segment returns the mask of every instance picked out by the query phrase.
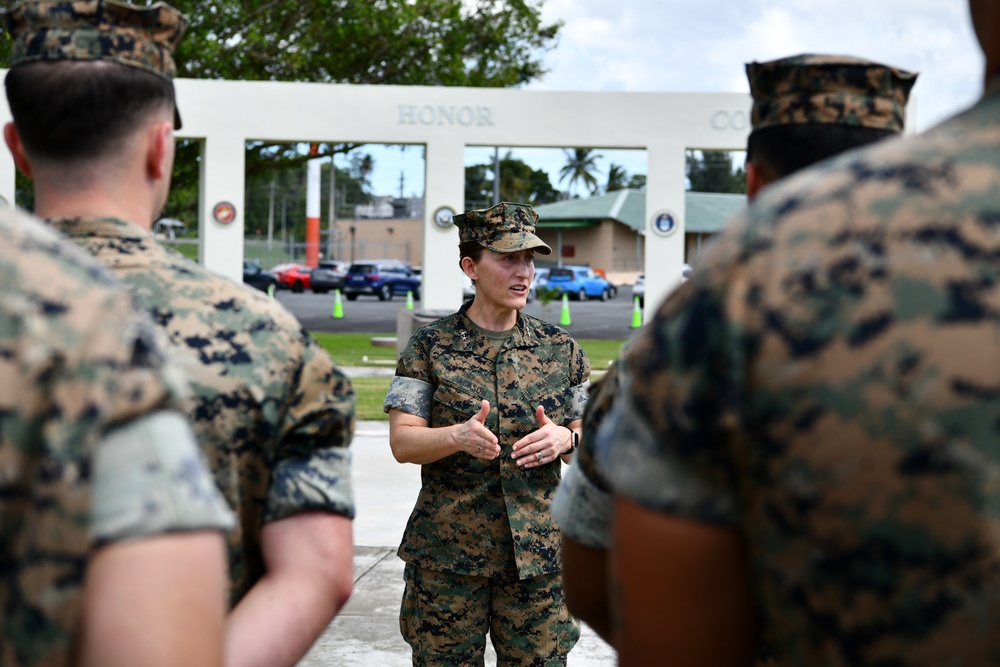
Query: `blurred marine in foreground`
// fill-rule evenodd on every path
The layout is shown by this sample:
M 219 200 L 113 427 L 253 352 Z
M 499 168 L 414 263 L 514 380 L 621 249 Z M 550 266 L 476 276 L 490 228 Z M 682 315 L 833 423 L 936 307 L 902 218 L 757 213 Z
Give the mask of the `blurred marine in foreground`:
M 221 491 L 239 517 L 229 545 L 231 611 L 226 625 L 226 658 L 229 665 L 294 665 L 348 599 L 353 584 L 351 521 L 354 512 L 348 447 L 354 427 L 354 395 L 349 381 L 287 311 L 257 291 L 217 275 L 155 242 L 149 230 L 167 198 L 174 155 L 174 130 L 180 126 L 173 86 L 175 67 L 172 54 L 185 29 L 185 18 L 163 2 L 141 8 L 112 0 L 68 1 L 30 0 L 2 13 L 5 28 L 16 38 L 5 84 L 14 122 L 3 129 L 18 168 L 34 180 L 36 213 L 114 270 L 125 281 L 173 342 L 179 361 L 191 379 L 192 397 L 184 407 Z
M 222 664 L 225 566 L 223 531 L 232 526 L 234 518 L 216 489 L 180 407 L 186 387 L 179 372 L 166 363 L 163 342 L 149 318 L 135 306 L 129 293 L 90 257 L 36 221 L 3 207 L 0 212 L 0 449 L 0 664 L 8 667 L 94 665 L 106 667 L 194 665 L 207 667 Z
M 617 587 L 617 638 L 622 666 L 670 661 L 688 665 L 746 665 L 763 641 L 782 665 L 978 665 L 1000 663 L 1000 459 L 997 448 L 1000 413 L 1000 226 L 1000 3 L 971 0 L 972 17 L 986 56 L 986 93 L 974 107 L 919 137 L 887 141 L 798 174 L 770 188 L 722 234 L 683 289 L 662 306 L 628 355 L 631 377 L 607 421 L 616 425 L 598 444 L 598 457 L 616 494 L 612 556 Z
M 752 131 L 747 142 L 747 195 L 752 201 L 768 186 L 805 167 L 845 151 L 900 134 L 904 129 L 905 109 L 916 75 L 855 57 L 805 54 L 762 63 L 749 63 L 746 68 L 753 100 Z M 609 485 L 594 459 L 595 435 L 603 425 L 622 383 L 628 382 L 628 342 L 605 377 L 592 385 L 584 419 L 584 436 L 578 458 L 579 464 L 568 470 L 552 507 L 563 534 L 565 595 L 571 611 L 592 626 L 606 640 L 613 643 L 607 573 L 611 531 L 612 501 Z

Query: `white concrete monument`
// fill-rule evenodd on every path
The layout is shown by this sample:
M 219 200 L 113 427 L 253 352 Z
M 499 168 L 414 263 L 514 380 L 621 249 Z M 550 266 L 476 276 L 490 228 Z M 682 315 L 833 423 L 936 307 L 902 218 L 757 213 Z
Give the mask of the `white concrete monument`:
M 646 302 L 655 305 L 679 280 L 683 260 L 685 165 L 685 149 L 744 150 L 749 129 L 750 95 L 743 94 L 636 93 L 584 93 L 436 87 L 364 86 L 178 79 L 175 83 L 184 126 L 177 136 L 202 140 L 199 225 L 201 262 L 209 268 L 240 281 L 242 273 L 245 148 L 248 141 L 421 144 L 426 147 L 426 175 L 422 306 L 427 309 L 453 310 L 461 303 L 461 283 L 457 257 L 458 234 L 449 216 L 464 209 L 464 151 L 466 146 L 567 147 L 645 149 L 647 153 Z M 0 159 L 0 197 L 14 202 L 14 166 L 8 151 Z M 10 121 L 5 97 L 0 107 L 0 122 Z

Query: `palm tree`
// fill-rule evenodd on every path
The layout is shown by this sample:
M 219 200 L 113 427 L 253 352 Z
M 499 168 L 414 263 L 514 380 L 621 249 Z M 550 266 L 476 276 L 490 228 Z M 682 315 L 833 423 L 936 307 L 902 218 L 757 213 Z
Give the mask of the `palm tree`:
M 370 177 L 374 170 L 374 159 L 371 154 L 365 153 L 359 154 L 351 154 L 350 164 L 354 177 L 361 183 L 363 187 L 370 185 L 369 181 Z
M 577 181 L 581 181 L 591 194 L 595 193 L 598 189 L 598 182 L 594 174 L 597 170 L 595 160 L 602 155 L 593 155 L 593 149 L 584 149 L 578 148 L 571 151 L 566 150 L 567 164 L 559 170 L 560 182 L 569 178 L 568 185 L 570 190 Z
M 607 183 L 605 187 L 605 193 L 625 188 L 628 176 L 623 166 L 615 163 L 610 163 L 608 171 Z

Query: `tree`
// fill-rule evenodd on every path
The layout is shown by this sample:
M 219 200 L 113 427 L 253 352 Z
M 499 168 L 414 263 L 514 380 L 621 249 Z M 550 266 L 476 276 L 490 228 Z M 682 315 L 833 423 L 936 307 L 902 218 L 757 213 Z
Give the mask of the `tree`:
M 500 197 L 502 201 L 512 201 L 536 205 L 556 201 L 560 194 L 552 185 L 548 173 L 534 169 L 519 159 L 514 159 L 510 151 L 500 161 Z M 493 163 L 466 167 L 465 192 L 466 207 L 490 206 L 493 202 Z
M 607 181 L 605 188 L 606 193 L 625 188 L 627 180 L 627 173 L 622 165 L 612 163 L 609 165 Z
M 540 0 L 381 0 L 377 2 L 357 2 L 353 0 L 175 0 L 171 3 L 189 17 L 187 36 L 176 51 L 180 77 L 238 80 L 269 80 L 373 84 L 508 87 L 526 84 L 544 74 L 543 54 L 554 46 L 560 23 L 542 24 Z
M 352 153 L 350 159 L 350 171 L 353 178 L 360 182 L 361 186 L 370 186 L 369 180 L 375 166 L 374 158 L 369 153 Z
M 591 195 L 598 190 L 598 182 L 594 174 L 597 170 L 595 161 L 600 155 L 593 154 L 593 149 L 585 148 L 579 148 L 571 150 L 566 150 L 567 163 L 559 170 L 560 182 L 568 179 L 568 189 L 572 188 L 576 182 L 581 181 Z
M 275 229 L 274 236 L 279 238 L 283 222 L 287 235 L 301 239 L 305 233 L 306 193 L 306 169 L 302 163 L 247 176 L 245 194 L 245 234 L 265 237 L 273 198 Z M 352 155 L 348 169 L 337 168 L 335 174 L 336 198 L 338 217 L 352 216 L 354 206 L 371 200 L 374 196 L 364 178 L 364 165 L 374 163 L 369 154 Z M 320 210 L 326 212 L 329 205 L 329 174 L 330 162 L 327 158 L 321 165 Z
M 626 188 L 645 191 L 646 187 L 646 174 L 633 174 L 629 179 L 626 185 Z
M 745 179 L 745 173 L 742 167 L 733 170 L 732 154 L 726 151 L 705 150 L 701 151 L 688 151 L 686 157 L 686 172 L 690 185 L 690 190 L 701 192 L 734 193 L 745 194 L 746 190 Z

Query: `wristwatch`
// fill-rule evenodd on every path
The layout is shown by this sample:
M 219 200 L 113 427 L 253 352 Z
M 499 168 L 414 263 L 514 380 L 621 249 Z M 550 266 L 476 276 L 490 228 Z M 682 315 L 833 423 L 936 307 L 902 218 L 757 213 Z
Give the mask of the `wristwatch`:
M 571 449 L 566 453 L 574 453 L 578 450 L 579 446 L 579 435 L 576 431 L 571 429 L 572 437 L 572 444 Z

